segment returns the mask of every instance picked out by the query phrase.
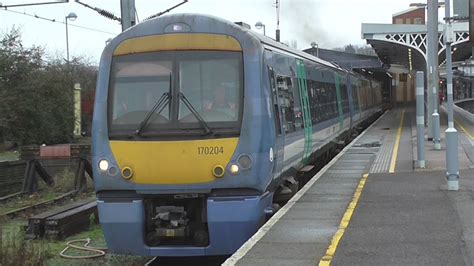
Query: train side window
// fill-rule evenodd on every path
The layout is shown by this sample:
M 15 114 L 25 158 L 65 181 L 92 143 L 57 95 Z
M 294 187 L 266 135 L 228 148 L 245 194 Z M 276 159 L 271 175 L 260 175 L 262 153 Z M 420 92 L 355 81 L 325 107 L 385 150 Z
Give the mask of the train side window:
M 359 108 L 358 91 L 358 86 L 356 82 L 355 83 L 352 77 L 350 83 L 351 81 L 352 95 L 352 99 L 354 108 L 354 112 L 359 112 Z
M 317 94 L 318 95 L 317 100 L 317 104 L 319 111 L 319 121 L 323 121 L 327 120 L 328 117 L 332 111 L 328 108 L 330 103 L 328 102 L 328 98 L 327 89 L 324 83 L 320 82 L 316 82 Z
M 338 111 L 337 107 L 337 103 L 336 88 L 334 83 L 324 83 L 324 85 L 326 89 L 326 96 L 325 103 L 327 104 L 328 108 L 327 108 L 329 111 L 327 115 L 327 119 L 331 119 L 332 118 L 337 117 Z
M 311 116 L 313 125 L 319 122 L 319 118 L 318 103 L 317 99 L 318 95 L 317 96 L 316 82 L 312 80 L 308 79 L 307 82 L 308 88 L 308 92 L 310 108 Z
M 273 68 L 269 67 L 268 68 L 269 78 L 272 95 L 272 101 L 274 114 L 274 118 L 275 128 L 278 136 L 282 134 L 281 125 L 280 113 L 278 104 L 279 94 L 277 90 L 274 73 Z
M 345 82 L 341 82 L 341 95 L 342 101 L 343 113 L 345 114 L 349 112 L 349 99 L 348 94 L 347 87 Z
M 295 88 L 292 78 L 278 75 L 277 78 L 277 89 L 279 96 L 280 105 L 285 121 L 284 127 L 286 133 L 292 132 L 296 131 L 301 128 L 302 118 L 298 117 L 299 106 L 299 102 L 295 101 L 299 99 L 294 97 Z

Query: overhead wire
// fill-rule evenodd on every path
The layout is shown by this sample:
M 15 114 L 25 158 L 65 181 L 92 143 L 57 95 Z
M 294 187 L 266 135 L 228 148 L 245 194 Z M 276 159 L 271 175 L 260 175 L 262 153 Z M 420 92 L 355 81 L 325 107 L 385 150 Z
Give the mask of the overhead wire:
M 179 3 L 174 6 L 173 6 L 170 8 L 166 9 L 166 10 L 150 16 L 145 19 L 144 20 L 144 21 L 152 19 L 160 16 L 168 12 L 169 12 L 174 9 L 188 2 L 188 0 L 181 0 L 183 1 Z
M 121 22 L 122 22 L 122 19 L 111 12 L 100 8 L 91 6 L 85 3 L 83 3 L 79 0 L 76 0 L 75 2 L 83 6 L 93 10 L 97 12 L 99 14 L 109 19 L 114 20 Z
M 0 10 L 9 12 L 13 13 L 27 16 L 55 23 L 65 24 L 65 22 L 59 21 L 55 19 L 52 19 L 36 15 L 37 14 L 32 14 L 24 12 L 22 12 L 11 10 L 4 8 L 0 8 Z M 85 29 L 88 30 L 99 32 L 112 35 L 118 35 L 118 33 L 109 32 L 92 28 L 88 27 L 82 26 L 75 24 L 68 23 L 68 26 Z

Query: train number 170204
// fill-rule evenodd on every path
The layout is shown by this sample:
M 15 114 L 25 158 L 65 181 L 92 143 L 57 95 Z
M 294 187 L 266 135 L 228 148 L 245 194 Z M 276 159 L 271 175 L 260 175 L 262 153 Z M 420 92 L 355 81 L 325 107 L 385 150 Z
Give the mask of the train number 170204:
M 197 147 L 198 155 L 214 155 L 223 154 L 224 152 L 224 148 L 221 146 L 208 146 L 204 147 Z

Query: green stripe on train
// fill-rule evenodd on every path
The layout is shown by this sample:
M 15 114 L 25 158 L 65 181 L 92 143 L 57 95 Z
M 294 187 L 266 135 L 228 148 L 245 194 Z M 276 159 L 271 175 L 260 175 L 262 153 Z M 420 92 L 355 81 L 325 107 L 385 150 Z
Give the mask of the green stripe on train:
M 305 138 L 304 152 L 303 159 L 303 163 L 307 163 L 312 151 L 312 123 L 309 100 L 306 77 L 306 73 L 303 61 L 297 59 L 296 63 L 297 67 L 297 72 L 299 93 L 301 105 L 301 110 L 303 118 Z

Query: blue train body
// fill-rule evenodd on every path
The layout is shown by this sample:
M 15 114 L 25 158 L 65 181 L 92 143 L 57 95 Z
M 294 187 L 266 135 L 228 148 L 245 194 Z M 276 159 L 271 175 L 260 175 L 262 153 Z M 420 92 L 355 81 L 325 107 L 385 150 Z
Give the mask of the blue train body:
M 381 85 L 307 54 L 295 50 L 229 22 L 214 17 L 191 14 L 165 16 L 144 22 L 124 32 L 111 41 L 103 53 L 100 65 L 93 122 L 93 167 L 100 219 L 109 249 L 116 253 L 158 256 L 196 256 L 230 254 L 240 247 L 264 222 L 273 202 L 282 196 L 294 194 L 298 186 L 297 173 L 306 167 L 314 165 L 317 157 L 333 147 L 334 141 L 362 122 L 381 110 Z M 205 95 L 210 95 L 217 90 L 225 90 L 234 97 L 226 114 L 206 110 L 208 100 Z

